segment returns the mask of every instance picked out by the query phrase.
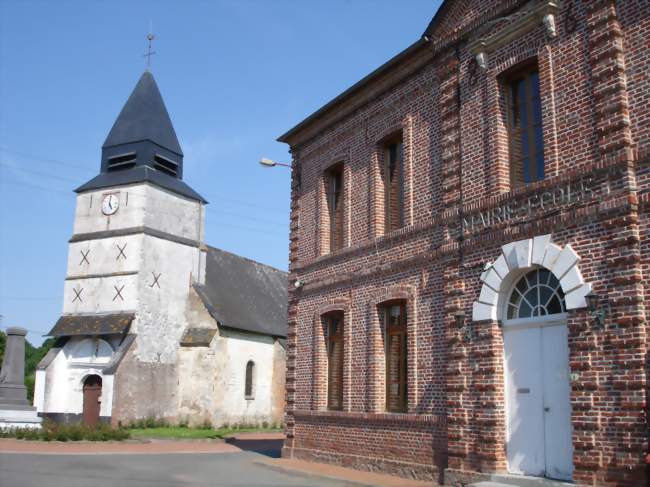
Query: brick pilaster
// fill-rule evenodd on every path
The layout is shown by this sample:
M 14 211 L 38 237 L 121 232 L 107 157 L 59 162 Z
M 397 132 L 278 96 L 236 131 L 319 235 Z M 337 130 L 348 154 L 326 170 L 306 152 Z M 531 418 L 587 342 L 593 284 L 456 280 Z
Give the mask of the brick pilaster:
M 285 429 L 286 439 L 282 451 L 283 457 L 293 457 L 295 430 L 296 366 L 298 304 L 300 291 L 295 289 L 293 282 L 296 278 L 295 271 L 298 261 L 299 212 L 300 206 L 299 201 L 301 186 L 301 169 L 299 163 L 297 151 L 293 150 L 293 157 L 291 187 L 290 228 L 289 273 L 288 292 L 288 322 L 286 352 L 285 406 Z

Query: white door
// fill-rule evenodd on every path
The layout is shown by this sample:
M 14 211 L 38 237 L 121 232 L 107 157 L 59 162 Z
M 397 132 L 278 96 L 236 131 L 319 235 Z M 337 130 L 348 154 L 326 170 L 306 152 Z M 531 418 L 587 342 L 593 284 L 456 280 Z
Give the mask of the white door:
M 504 330 L 507 430 L 507 456 L 509 471 L 514 473 L 570 480 L 572 476 L 572 458 L 567 328 L 564 322 L 542 326 L 514 328 L 506 325 Z
M 542 332 L 542 353 L 543 375 L 545 437 L 546 476 L 555 479 L 570 480 L 573 474 L 570 393 L 568 347 L 568 330 L 566 324 L 558 326 L 549 326 L 541 328 Z

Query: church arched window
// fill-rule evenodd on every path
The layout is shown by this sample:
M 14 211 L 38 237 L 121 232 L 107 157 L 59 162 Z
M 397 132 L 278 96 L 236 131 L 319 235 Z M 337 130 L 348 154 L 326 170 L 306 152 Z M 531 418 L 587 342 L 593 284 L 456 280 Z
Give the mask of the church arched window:
M 507 320 L 531 318 L 563 313 L 566 311 L 564 293 L 558 280 L 551 272 L 545 269 L 535 269 L 521 277 L 512 290 L 507 307 Z
M 253 361 L 248 361 L 246 366 L 245 379 L 245 399 L 254 399 L 254 373 L 255 365 Z

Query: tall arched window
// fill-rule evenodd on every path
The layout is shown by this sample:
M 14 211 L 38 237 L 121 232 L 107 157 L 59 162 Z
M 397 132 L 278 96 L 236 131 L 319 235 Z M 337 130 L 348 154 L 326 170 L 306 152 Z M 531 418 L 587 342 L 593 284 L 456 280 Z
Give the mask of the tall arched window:
M 344 354 L 344 311 L 334 311 L 323 316 L 325 327 L 327 350 L 328 379 L 327 388 L 327 401 L 328 409 L 339 410 L 343 408 L 343 376 Z
M 386 363 L 385 367 L 386 375 L 386 410 L 392 412 L 407 412 L 407 369 L 407 322 L 406 301 L 399 300 L 380 304 L 380 317 L 384 334 L 385 355 Z
M 558 280 L 549 270 L 543 269 L 536 269 L 522 276 L 514 287 L 509 298 L 507 308 L 507 320 L 538 317 L 566 312 L 564 293 Z
M 544 154 L 541 98 L 538 66 L 536 60 L 531 63 L 527 63 L 522 67 L 517 67 L 505 74 L 502 79 L 506 93 L 508 131 L 511 175 L 511 184 L 516 187 L 544 179 Z
M 254 399 L 254 371 L 255 365 L 253 361 L 248 361 L 246 366 L 245 381 L 245 399 Z

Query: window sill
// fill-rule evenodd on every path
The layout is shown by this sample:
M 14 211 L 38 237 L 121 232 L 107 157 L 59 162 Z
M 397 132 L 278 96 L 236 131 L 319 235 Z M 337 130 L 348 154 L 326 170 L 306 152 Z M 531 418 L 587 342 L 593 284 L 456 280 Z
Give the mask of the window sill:
M 442 425 L 446 423 L 444 415 L 409 413 L 400 413 L 384 412 L 380 413 L 353 411 L 332 410 L 295 410 L 294 416 L 299 419 L 331 419 L 356 421 L 360 420 L 372 422 L 388 422 L 408 424 L 413 424 Z
M 432 223 L 428 220 L 417 223 L 404 226 L 387 233 L 373 237 L 362 239 L 353 244 L 319 255 L 312 260 L 298 267 L 297 270 L 302 270 L 316 264 L 320 264 L 327 261 L 368 248 L 383 244 L 397 238 L 408 235 L 420 229 L 426 228 Z

